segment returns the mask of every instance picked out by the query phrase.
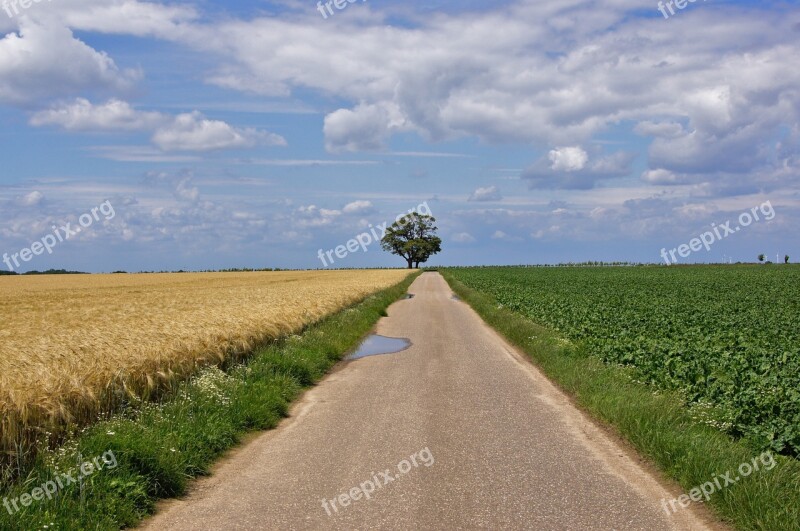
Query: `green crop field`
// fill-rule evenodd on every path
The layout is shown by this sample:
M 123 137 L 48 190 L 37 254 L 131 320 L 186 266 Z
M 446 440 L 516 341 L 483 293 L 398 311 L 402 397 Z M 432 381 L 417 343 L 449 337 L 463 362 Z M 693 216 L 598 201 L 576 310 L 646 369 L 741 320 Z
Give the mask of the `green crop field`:
M 500 304 L 558 332 L 576 345 L 576 355 L 596 355 L 606 363 L 632 366 L 635 378 L 661 389 L 679 391 L 699 418 L 739 439 L 744 438 L 764 448 L 795 456 L 800 453 L 800 268 L 792 266 L 695 266 L 691 267 L 652 267 L 476 268 L 451 270 L 452 276 L 469 287 L 492 295 Z

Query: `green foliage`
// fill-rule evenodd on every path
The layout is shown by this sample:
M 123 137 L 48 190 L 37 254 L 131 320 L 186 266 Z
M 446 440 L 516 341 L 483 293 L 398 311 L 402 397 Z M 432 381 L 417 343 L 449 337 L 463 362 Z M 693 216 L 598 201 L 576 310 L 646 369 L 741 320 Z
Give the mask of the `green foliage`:
M 776 268 L 705 266 L 700 267 L 584 268 L 497 268 L 452 270 L 453 276 L 471 288 L 491 294 L 502 306 L 556 330 L 577 344 L 579 354 L 597 356 L 607 363 L 632 367 L 637 379 L 661 389 L 680 392 L 699 419 L 738 439 L 745 439 L 757 447 L 795 456 L 800 455 L 800 269 L 793 267 Z
M 442 240 L 435 234 L 438 229 L 435 225 L 436 220 L 434 217 L 413 212 L 392 225 L 387 230 L 381 242 L 382 248 L 405 259 L 410 270 L 413 266 L 419 267 L 420 263 L 426 263 L 431 256 L 440 252 Z
M 578 347 L 550 328 L 543 327 L 518 312 L 512 311 L 502 305 L 491 295 L 468 287 L 454 278 L 463 274 L 462 270 L 444 269 L 442 273 L 458 296 L 473 307 L 477 313 L 511 342 L 526 352 L 539 369 L 574 399 L 582 409 L 609 426 L 633 445 L 639 453 L 660 468 L 664 475 L 677 481 L 686 493 L 726 471 L 736 471 L 740 465 L 750 461 L 761 452 L 743 441 L 735 441 L 698 416 L 695 410 L 687 408 L 680 392 L 662 390 L 638 381 L 635 367 L 606 363 L 596 356 L 578 352 Z M 707 504 L 733 529 L 766 531 L 783 530 L 800 530 L 800 460 L 785 456 L 773 456 L 778 464 L 774 469 L 750 476 L 714 494 Z

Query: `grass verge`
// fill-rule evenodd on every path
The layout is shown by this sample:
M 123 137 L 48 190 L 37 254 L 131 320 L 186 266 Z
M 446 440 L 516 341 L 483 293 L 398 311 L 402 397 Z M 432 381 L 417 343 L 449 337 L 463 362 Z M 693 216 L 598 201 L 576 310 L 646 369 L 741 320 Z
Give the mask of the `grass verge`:
M 728 436 L 692 418 L 681 397 L 675 394 L 655 391 L 652 387 L 636 382 L 630 369 L 608 365 L 593 356 L 583 355 L 555 332 L 502 307 L 493 297 L 470 288 L 458 281 L 446 270 L 439 270 L 456 294 L 467 303 L 489 324 L 526 353 L 547 376 L 574 398 L 581 407 L 610 426 L 659 468 L 669 477 L 677 481 L 687 495 L 695 488 L 719 478 L 720 486 L 710 497 L 708 504 L 719 517 L 737 529 L 746 530 L 800 530 L 800 463 L 796 459 L 774 455 L 775 466 L 768 470 L 764 467 L 744 477 L 740 473 L 741 464 L 751 464 L 762 452 L 742 442 L 732 441 Z M 720 477 L 730 472 L 728 479 L 741 478 L 731 486 Z
M 214 461 L 227 450 L 237 444 L 246 433 L 275 427 L 301 392 L 315 383 L 374 326 L 389 305 L 401 297 L 417 275 L 412 275 L 400 284 L 368 297 L 360 303 L 310 326 L 304 333 L 257 350 L 245 363 L 229 367 L 224 371 L 215 367 L 206 369 L 190 380 L 179 385 L 177 390 L 160 403 L 137 402 L 129 404 L 120 414 L 90 427 L 55 451 L 42 450 L 27 477 L 0 495 L 0 530 L 54 529 L 118 529 L 133 526 L 153 511 L 157 500 L 183 494 L 192 478 L 206 474 Z

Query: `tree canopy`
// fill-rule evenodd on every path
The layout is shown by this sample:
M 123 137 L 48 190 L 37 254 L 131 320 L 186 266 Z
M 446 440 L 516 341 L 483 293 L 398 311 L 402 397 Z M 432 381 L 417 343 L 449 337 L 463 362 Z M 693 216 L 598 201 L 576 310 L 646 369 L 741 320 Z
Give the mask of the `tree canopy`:
M 414 267 L 419 268 L 419 264 L 427 262 L 431 256 L 440 252 L 442 240 L 435 234 L 438 229 L 435 225 L 436 218 L 414 212 L 405 216 L 389 227 L 381 241 L 382 248 L 405 259 L 410 270 Z

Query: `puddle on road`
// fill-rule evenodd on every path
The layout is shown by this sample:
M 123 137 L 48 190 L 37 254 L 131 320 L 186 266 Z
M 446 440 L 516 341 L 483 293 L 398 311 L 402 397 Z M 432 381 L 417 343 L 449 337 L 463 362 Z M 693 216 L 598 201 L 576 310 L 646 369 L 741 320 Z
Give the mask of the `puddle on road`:
M 402 338 L 392 338 L 374 334 L 366 338 L 355 352 L 345 357 L 344 360 L 352 360 L 359 359 L 364 357 L 396 353 L 408 349 L 412 344 L 410 340 Z
M 413 299 L 415 296 L 415 294 L 412 294 L 408 293 L 402 298 L 405 300 L 409 299 Z
M 462 299 L 455 294 L 452 294 L 451 299 L 457 301 L 461 301 Z

